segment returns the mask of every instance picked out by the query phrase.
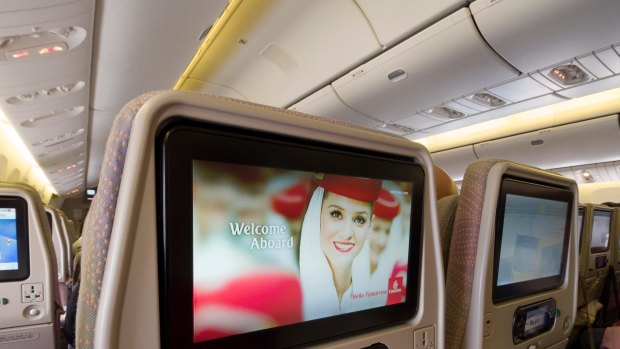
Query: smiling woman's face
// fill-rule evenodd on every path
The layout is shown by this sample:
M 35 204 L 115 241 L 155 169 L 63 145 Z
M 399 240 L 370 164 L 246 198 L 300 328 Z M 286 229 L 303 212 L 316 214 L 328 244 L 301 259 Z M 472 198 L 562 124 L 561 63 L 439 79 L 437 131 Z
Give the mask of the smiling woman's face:
M 366 239 L 371 226 L 372 216 L 372 208 L 370 203 L 353 199 L 326 191 L 323 200 L 320 218 L 320 239 L 321 247 L 332 267 L 350 267 L 354 259 L 360 252 Z

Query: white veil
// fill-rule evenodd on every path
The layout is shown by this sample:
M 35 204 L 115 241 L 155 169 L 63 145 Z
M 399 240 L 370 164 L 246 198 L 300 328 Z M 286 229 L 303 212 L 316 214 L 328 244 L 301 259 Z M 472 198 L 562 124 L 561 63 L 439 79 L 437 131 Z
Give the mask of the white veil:
M 360 253 L 355 259 L 352 266 L 352 287 L 345 292 L 340 303 L 334 283 L 332 271 L 325 255 L 320 246 L 320 217 L 324 191 L 323 187 L 317 187 L 314 192 L 309 203 L 304 219 L 301 232 L 300 251 L 300 277 L 302 289 L 304 320 L 316 319 L 368 308 L 368 301 L 364 298 L 353 299 L 354 295 L 364 294 L 370 274 L 370 255 L 369 244 L 365 243 Z

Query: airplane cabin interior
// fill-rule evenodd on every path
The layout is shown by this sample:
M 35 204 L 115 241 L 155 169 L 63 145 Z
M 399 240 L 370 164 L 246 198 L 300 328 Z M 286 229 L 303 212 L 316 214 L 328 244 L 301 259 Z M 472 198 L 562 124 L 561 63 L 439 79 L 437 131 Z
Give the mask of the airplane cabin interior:
M 0 3 L 0 349 L 267 348 L 382 349 L 585 349 L 620 348 L 620 23 L 619 0 L 433 0 L 216 0 L 212 1 L 112 0 L 5 0 Z

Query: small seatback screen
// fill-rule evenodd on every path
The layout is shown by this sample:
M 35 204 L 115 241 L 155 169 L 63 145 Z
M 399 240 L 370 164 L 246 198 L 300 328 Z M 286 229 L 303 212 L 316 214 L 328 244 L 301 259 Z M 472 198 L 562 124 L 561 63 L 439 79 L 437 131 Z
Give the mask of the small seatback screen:
M 590 246 L 591 253 L 599 253 L 607 251 L 609 246 L 609 242 L 611 222 L 611 211 L 603 210 L 598 210 L 596 209 L 593 211 L 592 224 Z
M 0 196 L 0 282 L 4 282 L 22 280 L 27 278 L 29 274 L 29 246 L 27 216 L 27 204 L 24 199 L 17 197 L 8 197 Z
M 18 242 L 17 233 L 16 212 L 16 208 L 0 208 L 0 270 L 18 270 Z
M 572 194 L 565 190 L 506 178 L 502 183 L 502 192 L 497 211 L 495 257 L 495 284 L 493 295 L 494 301 L 531 294 L 562 285 L 570 235 L 570 216 L 572 201 Z
M 508 195 L 506 201 L 506 207 L 500 255 L 500 266 L 497 285 L 502 285 L 559 275 L 562 262 L 562 248 L 566 223 L 567 203 L 544 199 L 515 195 Z

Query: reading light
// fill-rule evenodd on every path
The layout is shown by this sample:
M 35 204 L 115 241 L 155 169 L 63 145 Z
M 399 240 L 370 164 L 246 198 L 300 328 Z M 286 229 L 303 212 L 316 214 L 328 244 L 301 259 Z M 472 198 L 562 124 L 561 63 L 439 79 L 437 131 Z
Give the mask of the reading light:
M 582 170 L 580 174 L 583 179 L 583 180 L 588 181 L 588 182 L 593 180 L 594 179 L 592 173 L 588 170 Z
M 19 51 L 14 51 L 10 52 L 10 56 L 14 59 L 20 59 L 25 58 L 29 56 L 29 51 L 25 50 L 17 50 Z
M 578 66 L 573 64 L 568 64 L 552 68 L 548 75 L 552 78 L 557 82 L 563 85 L 568 86 L 578 84 L 586 81 L 589 79 L 589 75 L 585 72 Z
M 444 118 L 452 119 L 456 119 L 464 117 L 465 115 L 464 113 L 460 112 L 448 107 L 442 106 L 438 107 L 436 107 L 429 110 L 428 112 L 431 114 Z
M 59 45 L 53 45 L 55 46 L 51 46 L 40 48 L 38 51 L 39 54 L 42 55 L 53 53 L 56 53 L 64 51 L 64 47 L 63 47 Z
M 482 93 L 477 93 L 466 98 L 470 100 L 491 108 L 494 108 L 504 106 L 506 103 L 506 101 L 489 93 L 481 92 Z

